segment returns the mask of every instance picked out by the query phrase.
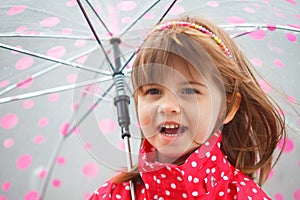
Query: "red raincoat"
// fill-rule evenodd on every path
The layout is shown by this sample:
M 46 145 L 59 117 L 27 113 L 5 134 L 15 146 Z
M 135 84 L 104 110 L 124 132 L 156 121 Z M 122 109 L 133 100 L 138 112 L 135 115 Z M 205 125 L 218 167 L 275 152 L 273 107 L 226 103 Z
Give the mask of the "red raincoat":
M 145 140 L 140 152 L 139 169 L 143 182 L 139 184 L 135 184 L 135 190 L 136 200 L 165 200 L 169 199 L 176 200 L 191 199 L 195 200 L 202 199 L 208 200 L 217 199 L 262 200 L 268 200 L 270 199 L 257 184 L 230 164 L 220 149 L 221 134 L 214 134 L 207 142 L 190 155 L 183 165 L 177 166 L 177 165 L 161 163 L 155 161 L 156 154 L 154 148 Z M 128 182 L 115 184 L 110 180 L 100 187 L 90 198 L 90 200 L 117 199 L 126 199 L 130 200 L 130 191 Z

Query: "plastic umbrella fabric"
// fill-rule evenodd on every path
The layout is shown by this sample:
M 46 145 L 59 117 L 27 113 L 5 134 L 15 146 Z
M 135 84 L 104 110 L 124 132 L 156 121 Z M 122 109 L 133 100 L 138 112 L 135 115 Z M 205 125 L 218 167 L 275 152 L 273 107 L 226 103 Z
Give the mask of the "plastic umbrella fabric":
M 22 1 L 14 2 L 3 0 L 0 3 L 0 56 L 1 60 L 0 77 L 0 139 L 1 143 L 0 152 L 1 157 L 0 168 L 0 199 L 59 199 L 63 198 L 85 199 L 118 169 L 126 165 L 124 145 L 117 122 L 117 114 L 113 99 L 116 93 L 112 81 L 112 68 L 119 59 L 125 78 L 124 87 L 130 98 L 131 137 L 133 157 L 138 150 L 139 133 L 131 96 L 132 92 L 129 79 L 130 65 L 136 49 L 144 39 L 145 35 L 162 17 L 169 18 L 186 13 L 211 19 L 228 31 L 244 51 L 259 73 L 258 78 L 263 89 L 278 101 L 287 117 L 288 139 L 284 149 L 284 154 L 263 188 L 275 199 L 300 199 L 300 183 L 299 179 L 300 171 L 299 149 L 300 145 L 299 134 L 300 121 L 299 112 L 299 82 L 300 62 L 298 56 L 300 47 L 299 42 L 300 18 L 299 1 L 165 1 L 85 1 L 81 1 L 100 39 L 102 47 L 98 43 L 80 9 L 76 1 Z M 114 36 L 121 39 L 120 47 L 121 57 L 115 57 L 111 40 Z

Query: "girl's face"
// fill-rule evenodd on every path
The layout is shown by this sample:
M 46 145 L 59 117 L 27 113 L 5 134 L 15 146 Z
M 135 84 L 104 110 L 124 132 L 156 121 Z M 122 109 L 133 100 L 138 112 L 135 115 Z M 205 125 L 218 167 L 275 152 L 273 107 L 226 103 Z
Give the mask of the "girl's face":
M 137 94 L 137 109 L 139 123 L 144 136 L 157 150 L 157 159 L 161 162 L 171 163 L 180 157 L 194 150 L 207 140 L 211 133 L 212 123 L 216 123 L 212 116 L 212 101 L 209 89 L 202 77 L 195 69 L 186 69 L 191 68 L 182 62 L 176 62 L 175 66 L 170 69 L 163 77 L 161 81 L 154 83 L 147 83 L 141 87 Z

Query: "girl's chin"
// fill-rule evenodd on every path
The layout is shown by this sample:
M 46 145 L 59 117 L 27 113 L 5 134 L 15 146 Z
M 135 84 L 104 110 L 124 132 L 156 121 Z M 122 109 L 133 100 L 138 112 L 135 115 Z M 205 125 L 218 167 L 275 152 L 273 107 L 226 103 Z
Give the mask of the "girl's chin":
M 165 149 L 157 154 L 157 161 L 164 163 L 177 163 L 177 161 L 181 160 L 185 160 L 197 147 L 194 148 L 180 151 L 179 151 L 175 149 L 174 150 L 170 149 L 168 151 Z

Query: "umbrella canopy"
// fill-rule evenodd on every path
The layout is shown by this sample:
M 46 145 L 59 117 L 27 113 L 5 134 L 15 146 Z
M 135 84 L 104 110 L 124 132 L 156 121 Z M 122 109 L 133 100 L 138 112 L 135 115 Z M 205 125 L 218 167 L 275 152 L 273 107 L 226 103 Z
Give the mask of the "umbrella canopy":
M 169 1 L 165 0 L 147 1 L 81 1 L 83 7 L 87 13 L 98 37 L 93 34 L 77 2 L 73 0 L 59 1 L 15 1 L 1 0 L 0 4 L 0 56 L 1 60 L 0 77 L 0 155 L 2 160 L 0 164 L 0 199 L 59 199 L 63 197 L 75 199 L 85 199 L 100 185 L 120 168 L 126 166 L 124 146 L 117 120 L 118 116 L 114 103 L 116 92 L 112 74 L 118 61 L 125 76 L 124 88 L 130 99 L 129 107 L 131 123 L 130 127 L 133 157 L 135 161 L 140 139 L 138 125 L 135 115 L 130 78 L 130 69 L 134 54 L 146 35 L 160 19 L 186 14 L 205 17 L 222 26 L 236 41 L 259 73 L 258 77 L 261 87 L 280 104 L 287 118 L 288 136 L 286 147 L 281 145 L 277 148 L 284 148 L 284 154 L 263 188 L 275 199 L 300 199 L 300 180 L 291 178 L 300 176 L 300 160 L 298 155 L 300 144 L 300 130 L 299 104 L 300 94 L 299 83 L 300 61 L 297 56 L 300 49 L 299 41 L 300 21 L 299 1 L 227 1 Z M 116 56 L 112 42 L 121 42 L 117 46 L 121 54 Z M 110 40 L 117 37 L 121 40 Z

